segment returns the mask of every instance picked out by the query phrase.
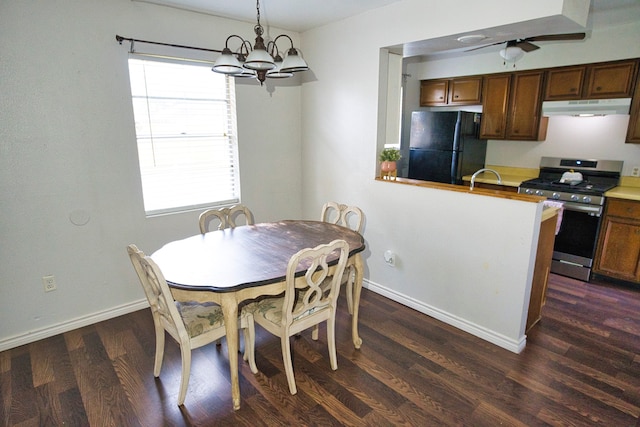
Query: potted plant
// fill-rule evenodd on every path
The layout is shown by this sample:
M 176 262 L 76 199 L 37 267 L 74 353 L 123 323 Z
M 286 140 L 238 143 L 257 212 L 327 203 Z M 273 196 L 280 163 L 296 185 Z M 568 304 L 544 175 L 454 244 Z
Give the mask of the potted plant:
M 379 159 L 381 163 L 380 168 L 382 173 L 386 175 L 390 175 L 391 173 L 396 171 L 397 167 L 397 162 L 401 157 L 399 149 L 395 148 L 386 148 L 379 154 Z

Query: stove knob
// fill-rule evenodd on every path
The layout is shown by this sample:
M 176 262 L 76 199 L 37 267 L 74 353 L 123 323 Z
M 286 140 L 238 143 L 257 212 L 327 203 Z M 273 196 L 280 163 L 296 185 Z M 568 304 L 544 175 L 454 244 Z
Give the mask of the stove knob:
M 590 196 L 584 196 L 582 200 L 583 202 L 589 204 L 587 203 L 591 203 L 592 200 Z
M 526 189 L 524 190 L 525 194 L 533 194 L 533 190 L 529 189 Z
M 552 198 L 556 200 L 560 199 L 560 194 L 556 192 L 555 192 L 552 194 Z
M 575 194 L 572 194 L 570 197 L 571 200 L 574 201 L 579 201 L 579 196 Z
M 539 196 L 544 196 L 544 192 L 541 190 L 537 190 L 536 189 L 535 194 Z

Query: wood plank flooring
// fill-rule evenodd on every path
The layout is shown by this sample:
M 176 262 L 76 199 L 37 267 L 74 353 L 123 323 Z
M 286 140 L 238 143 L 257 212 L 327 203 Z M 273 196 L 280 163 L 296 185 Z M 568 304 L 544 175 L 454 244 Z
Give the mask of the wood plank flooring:
M 318 342 L 313 342 L 309 331 L 291 340 L 298 395 L 289 395 L 278 339 L 258 329 L 257 352 L 258 375 L 253 375 L 244 361 L 240 363 L 241 410 L 234 411 L 231 404 L 228 362 L 225 343 L 203 347 L 193 352 L 191 377 L 185 404 L 181 409 L 176 404 L 180 375 L 180 348 L 168 337 L 163 368 L 159 379 L 153 378 L 154 336 L 150 310 L 143 310 L 0 353 L 0 425 L 5 426 L 290 426 L 340 425 L 357 426 L 640 426 L 640 289 L 603 282 L 586 283 L 552 274 L 542 320 L 530 332 L 524 352 L 516 355 L 364 289 L 362 298 L 360 332 L 364 342 L 361 351 L 353 349 L 345 300 L 341 298 L 337 338 L 339 370 L 330 370 L 324 328 Z

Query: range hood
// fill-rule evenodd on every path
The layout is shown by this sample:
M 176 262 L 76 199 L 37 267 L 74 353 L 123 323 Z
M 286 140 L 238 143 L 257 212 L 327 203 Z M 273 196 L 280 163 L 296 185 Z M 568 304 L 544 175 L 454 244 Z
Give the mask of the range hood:
M 631 101 L 631 98 L 619 98 L 617 99 L 579 100 L 569 101 L 546 101 L 542 103 L 542 116 L 549 116 L 560 115 L 569 116 L 581 116 L 600 115 L 623 114 L 629 114 Z

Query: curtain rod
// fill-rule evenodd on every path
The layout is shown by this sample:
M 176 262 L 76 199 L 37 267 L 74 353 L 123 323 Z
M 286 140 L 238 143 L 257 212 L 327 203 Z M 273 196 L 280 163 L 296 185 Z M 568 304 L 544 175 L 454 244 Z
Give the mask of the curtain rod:
M 116 35 L 116 40 L 122 45 L 122 41 L 128 41 L 131 43 L 130 50 L 131 53 L 135 53 L 134 48 L 134 42 L 149 44 L 159 45 L 171 47 L 203 51 L 221 53 L 222 51 L 220 50 L 204 48 L 173 44 L 143 40 L 124 37 Z

